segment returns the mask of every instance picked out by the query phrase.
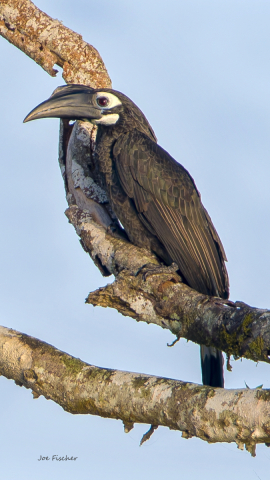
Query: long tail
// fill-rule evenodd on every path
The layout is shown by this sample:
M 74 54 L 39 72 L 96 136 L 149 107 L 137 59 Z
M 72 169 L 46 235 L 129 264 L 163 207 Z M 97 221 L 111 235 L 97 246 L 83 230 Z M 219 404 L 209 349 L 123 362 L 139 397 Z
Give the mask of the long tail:
M 204 385 L 208 385 L 214 387 L 219 387 L 224 388 L 223 363 L 224 363 L 223 356 L 221 351 L 213 347 L 208 347 L 204 345 L 200 345 L 201 358 L 202 380 Z

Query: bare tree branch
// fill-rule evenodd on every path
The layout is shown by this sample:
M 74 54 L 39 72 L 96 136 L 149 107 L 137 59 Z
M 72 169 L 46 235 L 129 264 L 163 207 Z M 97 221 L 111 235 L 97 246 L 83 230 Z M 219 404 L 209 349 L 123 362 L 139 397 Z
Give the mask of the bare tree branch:
M 52 76 L 57 75 L 57 70 L 53 68 L 55 64 L 63 68 L 63 78 L 68 83 L 80 83 L 89 85 L 93 87 L 111 87 L 111 82 L 104 64 L 99 54 L 95 48 L 83 41 L 82 36 L 62 25 L 61 21 L 53 19 L 39 9 L 29 0 L 1 0 L 0 5 L 0 35 L 7 39 L 11 43 L 21 50 L 38 64 L 48 73 Z
M 0 373 L 10 379 L 14 379 L 17 384 L 31 389 L 35 398 L 41 395 L 57 403 L 66 411 L 73 414 L 89 414 L 123 420 L 126 432 L 130 431 L 134 423 L 145 423 L 153 426 L 144 437 L 145 441 L 159 425 L 182 431 L 182 436 L 187 439 L 195 436 L 210 443 L 223 442 L 236 442 L 239 448 L 243 449 L 245 444 L 247 450 L 254 456 L 256 443 L 270 443 L 270 390 L 255 389 L 227 390 L 203 386 L 155 376 L 101 368 L 90 365 L 59 350 L 44 342 L 11 329 L 0 327 Z

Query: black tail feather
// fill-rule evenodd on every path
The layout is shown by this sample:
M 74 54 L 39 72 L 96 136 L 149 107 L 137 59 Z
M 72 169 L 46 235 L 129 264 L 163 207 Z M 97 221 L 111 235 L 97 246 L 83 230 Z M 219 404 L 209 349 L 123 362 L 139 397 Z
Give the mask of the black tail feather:
M 214 387 L 219 387 L 224 388 L 223 363 L 224 363 L 223 356 L 221 351 L 213 347 L 208 347 L 202 344 L 200 348 L 201 354 L 201 358 L 202 380 L 204 385 L 208 385 Z

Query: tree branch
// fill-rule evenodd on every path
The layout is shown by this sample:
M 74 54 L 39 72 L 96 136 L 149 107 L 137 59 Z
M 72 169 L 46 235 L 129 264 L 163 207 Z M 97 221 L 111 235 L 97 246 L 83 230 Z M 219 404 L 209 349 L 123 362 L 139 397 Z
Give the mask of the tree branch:
M 256 443 L 270 443 L 270 390 L 254 389 L 228 390 L 219 389 L 148 375 L 101 368 L 90 365 L 59 350 L 44 342 L 11 329 L 0 327 L 0 373 L 10 379 L 14 379 L 17 384 L 32 389 L 34 399 L 41 395 L 57 403 L 66 411 L 73 414 L 89 414 L 123 420 L 126 432 L 130 431 L 134 423 L 145 423 L 153 426 L 148 435 L 159 425 L 182 431 L 182 436 L 186 438 L 197 437 L 210 443 L 223 442 L 236 442 L 239 448 L 243 449 L 245 444 L 247 450 L 254 456 Z
M 0 7 L 0 35 L 21 50 L 38 64 L 48 73 L 52 76 L 56 76 L 58 71 L 53 68 L 55 64 L 63 68 L 63 78 L 68 83 L 80 83 L 89 85 L 93 87 L 111 87 L 111 82 L 104 64 L 98 52 L 94 47 L 83 41 L 82 36 L 66 27 L 58 19 L 53 19 L 39 9 L 29 0 L 1 0 Z

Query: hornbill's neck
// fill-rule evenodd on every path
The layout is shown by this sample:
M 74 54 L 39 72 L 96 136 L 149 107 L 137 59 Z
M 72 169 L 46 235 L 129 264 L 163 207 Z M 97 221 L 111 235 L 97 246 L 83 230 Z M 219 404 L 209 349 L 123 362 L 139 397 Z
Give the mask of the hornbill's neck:
M 124 126 L 120 124 L 111 126 L 98 125 L 97 129 L 96 140 L 96 144 L 95 148 L 94 155 L 98 163 L 98 167 L 103 177 L 103 187 L 108 188 L 108 185 L 111 184 L 111 179 L 113 167 L 113 149 L 116 142 L 119 137 L 123 134 L 128 133 L 127 129 L 122 127 Z

